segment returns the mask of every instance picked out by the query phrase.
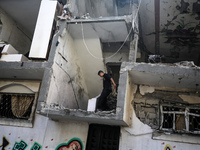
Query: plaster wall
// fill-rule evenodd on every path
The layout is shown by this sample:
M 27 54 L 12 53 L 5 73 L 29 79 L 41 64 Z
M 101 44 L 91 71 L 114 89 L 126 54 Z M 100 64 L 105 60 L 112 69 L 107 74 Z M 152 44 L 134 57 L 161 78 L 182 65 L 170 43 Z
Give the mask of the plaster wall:
M 189 92 L 178 91 L 160 90 L 159 88 L 148 86 L 140 85 L 139 88 L 139 90 L 135 96 L 132 103 L 136 112 L 136 116 L 144 123 L 147 124 L 153 128 L 158 129 L 160 125 L 160 119 L 159 115 L 160 109 L 160 105 L 164 103 L 165 104 L 170 104 L 174 106 L 176 105 L 179 106 L 178 104 L 185 106 L 184 104 L 187 104 L 187 106 L 190 104 L 195 104 L 197 105 L 192 105 L 189 107 L 198 107 L 198 106 L 200 103 L 200 98 L 198 94 L 199 93 L 188 91 Z
M 78 102 L 75 94 L 75 90 L 71 82 L 70 76 L 60 67 L 56 64 L 55 63 L 52 67 L 52 73 L 49 90 L 46 103 L 49 104 L 55 104 L 60 106 L 64 108 L 68 108 L 77 109 L 79 108 Z
M 128 43 L 128 42 L 122 45 L 122 43 L 120 42 L 109 42 L 107 43 L 102 43 L 103 56 L 104 58 L 105 64 L 110 63 L 108 62 L 115 63 L 128 62 L 129 60 L 129 51 L 130 47 Z
M 137 91 L 137 86 L 133 84 L 131 84 L 130 79 L 130 78 L 128 75 L 126 86 L 125 96 L 124 109 L 123 120 L 129 124 L 127 125 L 131 125 L 132 115 L 133 109 L 131 105 L 131 98 L 132 100 L 134 96 L 136 91 Z
M 128 52 L 120 52 L 113 56 L 114 53 L 110 52 L 103 52 L 103 56 L 105 59 L 105 63 L 107 63 L 111 62 L 112 64 L 112 62 L 117 63 L 121 63 L 125 61 L 126 62 L 128 62 L 128 54 L 129 56 Z M 114 57 L 111 57 L 112 56 Z
M 151 130 L 146 129 L 146 127 L 138 122 L 137 123 L 136 118 L 133 118 L 134 121 L 136 121 L 135 124 L 134 130 L 138 130 L 139 131 L 136 135 L 135 132 L 130 133 L 127 129 L 128 128 L 121 128 L 121 134 L 122 136 L 120 138 L 120 146 L 119 150 L 144 150 L 148 149 L 153 150 L 168 150 L 169 148 L 175 150 L 195 150 L 200 149 L 200 146 L 197 144 L 192 144 L 179 142 L 175 142 L 162 140 L 153 140 Z M 178 138 L 182 138 L 181 135 L 180 137 L 176 137 Z M 142 132 L 145 130 L 147 132 Z M 185 138 L 189 138 L 187 137 L 182 137 Z
M 182 101 L 190 103 L 194 103 L 194 97 L 196 97 L 195 103 L 200 102 L 198 96 L 194 96 L 194 94 L 181 94 L 181 90 L 179 94 L 172 92 L 165 92 L 158 94 L 155 93 L 156 88 L 142 85 L 137 91 L 134 97 L 132 102 L 133 106 L 132 117 L 132 124 L 128 127 L 121 127 L 120 147 L 119 150 L 123 150 L 150 149 L 155 150 L 162 149 L 166 150 L 170 148 L 171 149 L 185 149 L 195 150 L 200 148 L 199 141 L 199 137 L 194 135 L 180 134 L 163 134 L 165 133 L 158 134 L 157 132 L 158 126 L 154 126 L 157 124 L 156 121 L 159 121 L 159 103 L 158 98 L 163 99 L 174 102 L 175 101 Z M 134 91 L 136 90 L 130 86 L 131 90 Z M 138 106 L 139 103 L 142 106 Z M 156 94 L 156 99 L 155 97 Z
M 82 122 L 69 121 L 65 122 L 59 122 L 51 120 L 50 120 L 46 117 L 36 114 L 35 117 L 34 127 L 32 128 L 13 127 L 9 126 L 0 126 L 0 136 L 2 139 L 1 141 L 0 139 L 0 143 L 5 144 L 5 139 L 3 142 L 3 137 L 5 137 L 7 142 L 8 142 L 8 146 L 4 147 L 5 146 L 1 145 L 0 148 L 11 149 L 16 150 L 21 148 L 22 149 L 30 149 L 34 147 L 38 149 L 39 150 L 58 150 L 58 146 L 63 143 L 66 147 L 69 143 L 71 139 L 77 140 L 81 142 L 82 144 L 82 148 L 85 149 L 86 140 L 87 140 L 88 127 L 88 123 Z
M 25 33 L 22 27 L 9 16 L 0 8 L 0 19 L 2 23 L 2 27 L 0 35 L 0 40 L 4 41 L 10 44 L 21 54 L 26 54 L 30 49 L 31 42 L 31 38 Z
M 32 81 L 24 80 L 19 81 L 13 80 L 14 81 L 9 80 L 11 81 L 5 80 L 1 80 L 0 83 L 0 92 L 5 93 L 3 92 L 8 93 L 37 93 L 39 91 L 40 85 L 40 81 Z
M 63 32 L 61 35 L 58 40 L 60 44 L 57 47 L 55 57 L 55 62 L 65 73 L 70 79 L 69 78 L 69 83 L 64 82 L 61 84 L 65 85 L 65 86 L 69 84 L 73 89 L 72 94 L 75 94 L 75 96 L 77 100 L 79 108 L 84 109 L 86 110 L 89 97 L 88 96 L 88 92 L 84 77 L 83 76 L 83 71 L 81 67 L 81 64 L 79 60 L 77 50 L 75 46 L 73 38 L 71 36 L 65 28 Z M 63 93 L 66 97 L 66 94 L 70 94 L 70 93 L 66 91 L 68 93 Z
M 89 98 L 93 98 L 100 94 L 102 88 L 103 88 L 102 84 L 102 80 L 97 74 L 99 70 L 105 71 L 104 63 L 102 59 L 102 52 L 101 48 L 100 41 L 96 34 L 92 37 L 96 38 L 85 38 L 85 43 L 86 41 L 88 47 L 92 54 L 89 53 L 84 44 L 82 39 L 74 39 L 65 28 L 63 32 L 60 36 L 58 40 L 59 43 L 56 50 L 55 61 L 53 66 L 51 70 L 52 76 L 51 74 L 50 88 L 47 99 L 47 104 L 53 103 L 65 108 L 78 109 L 87 109 L 87 106 Z M 96 56 L 97 58 L 93 57 L 92 55 Z
M 103 55 L 102 56 L 102 51 L 99 38 L 98 37 L 91 39 L 89 38 L 85 39 L 85 41 L 90 52 L 90 54 L 85 46 L 82 39 L 75 39 L 74 42 L 75 46 L 77 50 L 78 57 L 82 71 L 82 76 L 85 80 L 87 87 L 89 98 L 91 98 L 95 97 L 100 94 L 101 91 L 103 87 L 102 83 L 103 83 L 102 79 L 97 75 L 98 71 L 101 70 L 105 71 L 105 67 L 104 63 L 102 59 Z M 93 57 L 94 56 L 96 57 Z

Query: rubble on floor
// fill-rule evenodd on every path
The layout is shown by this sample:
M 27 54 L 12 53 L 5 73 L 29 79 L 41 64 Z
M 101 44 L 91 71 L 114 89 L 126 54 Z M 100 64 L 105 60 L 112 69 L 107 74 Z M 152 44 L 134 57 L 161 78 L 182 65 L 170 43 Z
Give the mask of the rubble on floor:
M 112 95 L 109 95 L 107 99 L 107 104 L 106 102 L 108 109 L 109 110 L 115 110 L 116 109 L 117 101 L 117 95 L 116 95 L 110 94 Z
M 86 115 L 94 114 L 103 115 L 115 115 L 116 110 L 115 109 L 103 111 L 99 112 L 89 111 L 81 109 L 74 109 L 66 108 L 61 105 L 54 103 L 49 104 L 51 105 L 45 104 L 42 109 L 44 111 L 63 111 L 67 113 L 73 113 L 71 114 L 76 113 L 82 113 Z M 113 99 L 112 101 L 114 101 Z M 113 104 L 112 106 L 114 106 Z

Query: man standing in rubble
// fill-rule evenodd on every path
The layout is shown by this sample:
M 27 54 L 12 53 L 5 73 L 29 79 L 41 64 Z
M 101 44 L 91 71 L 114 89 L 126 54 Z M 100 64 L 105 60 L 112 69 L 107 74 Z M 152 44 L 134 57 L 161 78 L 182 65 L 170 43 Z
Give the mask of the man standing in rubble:
M 114 86 L 116 89 L 116 85 L 112 77 L 109 75 L 105 73 L 101 70 L 98 72 L 98 75 L 101 77 L 103 77 L 103 89 L 101 94 L 97 103 L 97 111 L 104 111 L 106 108 L 106 106 L 107 96 L 112 92 L 111 81 Z

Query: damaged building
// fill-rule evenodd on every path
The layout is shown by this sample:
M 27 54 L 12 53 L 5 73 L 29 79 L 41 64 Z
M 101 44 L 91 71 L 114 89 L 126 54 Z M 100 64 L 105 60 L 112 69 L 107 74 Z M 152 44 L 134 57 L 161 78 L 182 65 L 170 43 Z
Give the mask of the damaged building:
M 23 1 L 14 0 L 0 0 L 0 134 L 1 140 L 0 150 L 23 150 L 27 149 L 36 150 L 61 150 L 65 149 L 88 150 L 145 150 L 150 149 L 155 150 L 195 150 L 200 149 L 200 60 L 199 40 L 200 36 L 200 0 L 178 0 L 174 1 L 162 0 L 30 0 Z M 100 69 L 111 75 L 117 85 L 116 91 L 109 95 L 107 103 L 109 111 L 96 112 L 96 103 L 103 87 L 102 80 L 97 74 Z

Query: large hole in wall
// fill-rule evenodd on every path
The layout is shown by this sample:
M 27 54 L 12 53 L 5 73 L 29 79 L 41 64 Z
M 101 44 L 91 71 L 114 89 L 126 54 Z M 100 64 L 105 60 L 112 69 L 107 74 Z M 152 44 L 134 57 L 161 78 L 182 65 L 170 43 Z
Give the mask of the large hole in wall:
M 199 94 L 195 92 L 176 92 L 159 90 L 155 90 L 155 91 L 151 93 L 141 94 L 141 91 L 136 93 L 135 97 L 133 101 L 133 106 L 136 113 L 136 115 L 140 120 L 142 122 L 150 126 L 154 129 L 170 132 L 185 133 L 199 134 L 200 125 L 199 127 L 198 125 L 200 121 L 200 113 L 199 107 L 200 103 Z M 196 101 L 193 100 L 196 99 Z M 186 116 L 188 115 L 189 117 Z

